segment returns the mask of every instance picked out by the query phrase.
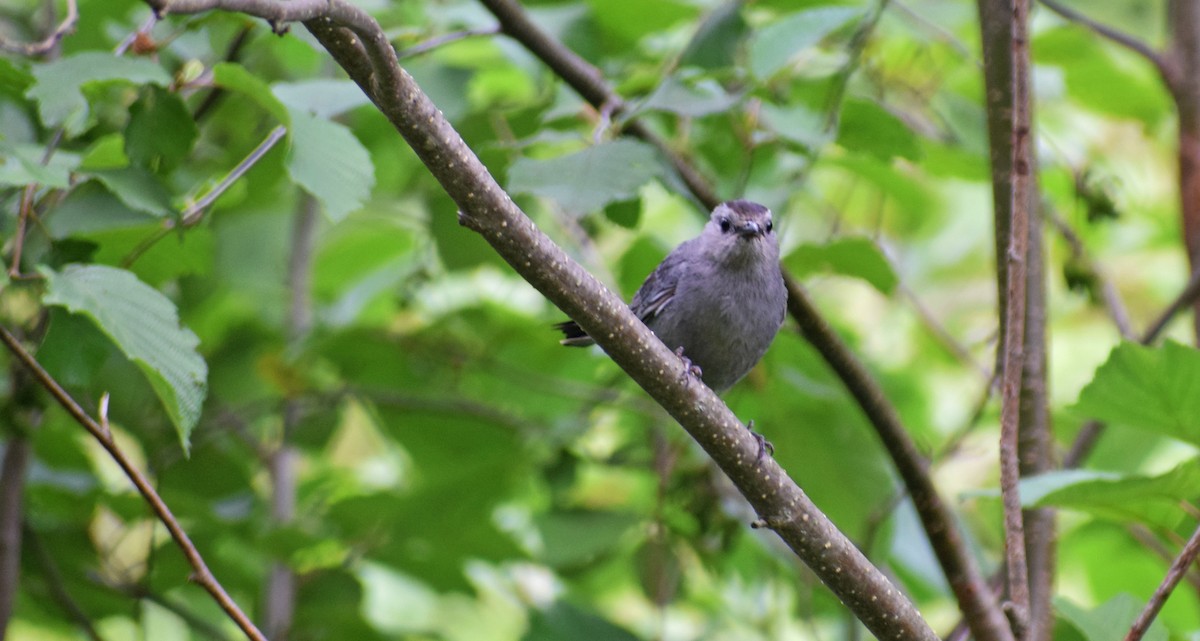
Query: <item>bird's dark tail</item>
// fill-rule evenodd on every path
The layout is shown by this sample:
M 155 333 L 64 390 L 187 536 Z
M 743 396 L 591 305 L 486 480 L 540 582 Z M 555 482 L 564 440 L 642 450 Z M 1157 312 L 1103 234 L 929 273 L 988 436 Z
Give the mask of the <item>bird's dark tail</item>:
M 569 320 L 560 323 L 556 323 L 553 327 L 563 333 L 564 337 L 560 342 L 563 346 L 582 347 L 593 345 L 594 342 L 588 334 L 574 321 Z

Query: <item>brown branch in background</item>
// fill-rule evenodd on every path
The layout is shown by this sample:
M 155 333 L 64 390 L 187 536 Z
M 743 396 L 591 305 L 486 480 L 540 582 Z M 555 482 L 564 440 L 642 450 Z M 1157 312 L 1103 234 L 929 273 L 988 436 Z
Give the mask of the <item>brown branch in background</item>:
M 1010 150 L 1012 174 L 1007 208 L 995 211 L 997 231 L 1007 231 L 1005 252 L 998 259 L 998 265 L 1006 275 L 1001 282 L 1002 338 L 1001 349 L 1000 484 L 1004 511 L 1005 557 L 1010 616 L 1016 638 L 1020 641 L 1026 637 L 1031 615 L 1029 572 L 1026 554 L 1025 527 L 1019 495 L 1020 467 L 1019 443 L 1021 428 L 1021 397 L 1026 356 L 1024 352 L 1028 277 L 1030 213 L 1033 203 L 1033 159 L 1028 37 L 1028 0 L 1012 0 L 1010 37 L 1012 122 Z
M 499 25 L 485 28 L 469 29 L 443 34 L 426 40 L 397 52 L 397 58 L 403 59 L 424 54 L 448 44 L 469 38 L 482 36 L 497 35 L 500 31 Z
M 1166 65 L 1162 55 L 1145 43 L 1117 29 L 1092 20 L 1083 14 L 1054 0 L 1038 0 L 1041 4 L 1068 21 L 1078 24 L 1099 35 L 1143 57 L 1165 75 Z
M 1200 4 L 1191 0 L 1173 0 L 1168 3 L 1167 15 L 1170 33 L 1170 41 L 1164 60 L 1163 78 L 1174 99 L 1178 115 L 1178 174 L 1181 223 L 1184 245 L 1189 261 L 1189 273 L 1200 271 Z M 1200 341 L 1200 302 L 1193 305 L 1193 331 Z
M 27 229 L 29 219 L 35 215 L 34 196 L 39 186 L 37 183 L 30 183 L 23 188 L 19 208 L 17 227 L 14 236 L 11 264 L 9 270 L 9 276 L 13 278 L 21 278 L 20 266 Z M 48 165 L 64 136 L 64 128 L 60 127 L 51 138 L 40 160 L 40 164 L 44 166 Z
M 41 386 L 46 389 L 60 406 L 95 438 L 119 466 L 148 504 L 155 515 L 164 525 L 184 555 L 193 571 L 190 579 L 205 589 L 238 627 L 253 641 L 266 641 L 264 637 L 226 592 L 210 570 L 200 554 L 169 508 L 148 480 L 117 445 L 111 434 L 97 422 L 75 401 L 6 328 L 0 327 L 0 340 Z
M 0 37 L 0 51 L 27 56 L 38 56 L 47 54 L 67 35 L 73 32 L 78 20 L 77 0 L 66 0 L 66 7 L 67 14 L 59 24 L 44 38 L 38 42 L 26 43 L 10 42 Z
M 287 277 L 290 300 L 287 326 L 289 347 L 295 350 L 307 336 L 312 324 L 311 283 L 312 263 L 319 212 L 318 202 L 311 195 L 303 194 L 294 216 Z M 289 440 L 304 415 L 302 400 L 293 396 L 285 399 L 282 406 L 283 430 L 280 439 L 268 455 L 267 467 L 272 489 L 270 510 L 271 524 L 276 527 L 285 527 L 293 521 L 295 513 L 300 452 Z M 276 641 L 286 641 L 290 634 L 296 603 L 296 577 L 291 568 L 283 561 L 274 561 L 270 568 L 265 596 L 264 618 L 267 635 Z
M 0 639 L 7 629 L 15 604 L 19 583 L 22 540 L 22 511 L 26 472 L 28 466 L 30 447 L 28 437 L 14 429 L 5 443 L 3 458 L 0 462 Z
M 1132 625 L 1130 630 L 1125 637 L 1125 641 L 1140 641 L 1165 603 L 1167 599 L 1200 553 L 1200 526 L 1194 532 L 1169 569 L 1163 580 Z
M 962 540 L 951 512 L 937 492 L 928 473 L 928 462 L 922 457 L 901 423 L 896 412 L 876 382 L 819 314 L 799 285 L 789 277 L 789 310 L 813 344 L 817 347 L 862 407 L 888 449 L 916 505 L 924 527 L 962 610 L 978 639 L 996 641 L 1012 639 L 1007 624 L 971 555 Z M 530 20 L 519 4 L 510 0 L 480 0 L 500 21 L 504 32 L 534 53 L 596 109 L 620 109 L 621 99 L 607 84 L 598 71 L 572 51 L 546 34 Z M 711 186 L 683 155 L 673 153 L 669 158 L 697 200 L 710 209 L 719 201 Z M 636 120 L 626 123 L 625 133 L 650 141 L 663 151 L 667 145 L 647 132 Z

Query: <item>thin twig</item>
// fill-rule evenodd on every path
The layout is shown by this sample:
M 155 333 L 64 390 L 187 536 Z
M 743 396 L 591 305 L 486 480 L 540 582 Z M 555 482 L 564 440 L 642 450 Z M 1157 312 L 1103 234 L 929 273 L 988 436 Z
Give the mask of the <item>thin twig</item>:
M 1062 4 L 1056 0 L 1037 0 L 1044 6 L 1068 21 L 1073 22 L 1139 55 L 1155 66 L 1164 77 L 1168 76 L 1166 61 L 1161 54 L 1140 40 L 1115 28 L 1102 24 L 1073 9 Z
M 11 265 L 9 269 L 9 275 L 15 279 L 21 276 L 20 266 L 29 218 L 34 217 L 34 195 L 39 185 L 35 182 L 26 185 L 23 190 L 19 208 L 19 213 L 16 231 L 14 235 L 14 241 Z M 48 143 L 39 163 L 44 166 L 48 165 L 64 136 L 65 128 L 60 127 L 55 132 Z
M 37 56 L 46 54 L 52 49 L 68 34 L 74 31 L 78 19 L 77 0 L 67 0 L 66 5 L 67 14 L 51 33 L 38 42 L 28 43 L 22 43 L 10 42 L 0 38 L 0 51 L 29 56 Z
M 500 30 L 499 25 L 488 27 L 462 30 L 448 33 L 433 37 L 397 52 L 397 58 L 403 59 L 422 55 L 442 46 L 468 38 L 498 34 Z
M 129 50 L 130 47 L 141 38 L 145 38 L 158 21 L 158 14 L 152 13 L 143 23 L 138 29 L 128 35 L 115 47 L 114 52 L 117 55 L 122 55 Z
M 149 505 L 152 511 L 164 525 L 186 558 L 193 570 L 190 579 L 203 587 L 234 622 L 252 641 L 266 641 L 263 635 L 227 593 L 209 569 L 203 558 L 169 508 L 144 475 L 138 470 L 103 427 L 88 414 L 58 383 L 6 328 L 0 326 L 0 340 L 27 369 L 36 381 L 45 388 L 64 410 L 96 439 L 123 471 Z
M 1016 0 L 1012 3 L 1010 44 L 1011 84 L 1011 183 L 1006 211 L 996 210 L 997 230 L 1007 231 L 1006 251 L 1002 259 L 1002 335 L 1000 469 L 1005 539 L 1005 559 L 1009 600 L 1009 612 L 1015 638 L 1024 639 L 1030 616 L 1030 593 L 1024 523 L 1019 493 L 1020 469 L 1019 444 L 1021 421 L 1021 394 L 1025 355 L 1024 342 L 1026 315 L 1028 246 L 1030 209 L 1033 204 L 1033 164 L 1028 35 L 1028 0 Z
M 286 133 L 286 127 L 279 125 L 272 129 L 267 136 L 258 146 L 216 185 L 196 201 L 187 207 L 179 214 L 178 224 L 185 228 L 194 226 L 201 221 L 206 210 L 213 203 L 264 156 Z M 120 264 L 124 268 L 128 268 L 157 243 L 177 228 L 177 221 L 173 219 L 163 220 L 162 227 L 138 244 L 125 256 Z
M 1190 307 L 1200 296 L 1200 270 L 1197 270 L 1190 278 L 1186 286 L 1180 293 L 1156 319 L 1147 328 L 1141 338 L 1141 343 L 1147 345 L 1156 342 L 1166 327 L 1176 315 Z
M 1130 630 L 1125 637 L 1125 641 L 1140 641 L 1152 623 L 1170 595 L 1188 570 L 1200 552 L 1200 526 L 1195 531 L 1169 569 L 1162 582 L 1132 625 Z

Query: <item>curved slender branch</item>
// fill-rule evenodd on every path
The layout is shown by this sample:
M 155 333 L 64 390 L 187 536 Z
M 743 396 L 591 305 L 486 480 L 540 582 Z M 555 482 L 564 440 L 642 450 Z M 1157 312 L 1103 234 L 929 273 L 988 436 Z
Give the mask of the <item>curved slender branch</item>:
M 56 46 L 65 36 L 74 31 L 78 18 L 77 0 L 67 0 L 66 5 L 67 14 L 51 33 L 38 42 L 28 43 L 18 43 L 0 39 L 0 51 L 30 56 L 44 55 Z
M 1073 9 L 1062 4 L 1056 0 L 1037 0 L 1044 6 L 1064 19 L 1082 26 L 1102 37 L 1139 55 L 1155 66 L 1158 71 L 1165 77 L 1169 76 L 1168 68 L 1164 57 L 1157 51 L 1144 42 L 1113 27 L 1100 23 Z
M 47 390 L 59 405 L 93 436 L 109 454 L 130 480 L 168 531 L 192 567 L 193 573 L 190 579 L 205 589 L 248 638 L 254 641 L 267 641 L 262 634 L 228 594 L 209 569 L 203 558 L 169 508 L 146 477 L 134 465 L 116 443 L 109 431 L 89 415 L 57 382 L 5 327 L 0 327 L 0 340 L 41 386 Z

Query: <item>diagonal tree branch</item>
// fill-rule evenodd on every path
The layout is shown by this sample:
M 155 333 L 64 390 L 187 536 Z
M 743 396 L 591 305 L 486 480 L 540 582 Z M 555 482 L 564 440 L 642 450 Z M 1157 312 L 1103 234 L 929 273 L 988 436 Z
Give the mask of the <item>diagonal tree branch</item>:
M 1145 607 L 1135 620 L 1126 636 L 1124 641 L 1140 641 L 1175 588 L 1185 575 L 1200 552 L 1200 527 L 1198 527 L 1188 541 L 1172 564 L 1162 582 L 1149 600 Z
M 387 117 L 458 206 L 460 223 L 480 234 L 523 277 L 592 335 L 621 368 L 678 420 L 730 478 L 762 518 L 866 625 L 880 639 L 937 639 L 913 606 L 838 530 L 770 457 L 759 457 L 759 443 L 707 386 L 691 383 L 686 366 L 631 313 L 625 303 L 574 262 L 521 212 L 431 101 L 397 63 L 395 54 L 379 26 L 362 12 L 341 0 L 278 3 L 261 0 L 190 0 L 177 2 L 150 1 L 159 13 L 199 12 L 218 8 L 239 11 L 276 21 L 303 20 L 305 25 Z
M 248 638 L 254 641 L 266 641 L 264 637 L 219 583 L 190 539 L 169 508 L 148 480 L 117 445 L 108 429 L 96 421 L 75 401 L 6 328 L 0 326 L 0 340 L 41 386 L 47 390 L 59 405 L 93 436 L 109 454 L 130 480 L 168 531 L 191 565 L 193 572 L 191 579 L 205 589 Z
M 879 385 L 822 317 L 804 289 L 792 278 L 784 274 L 789 294 L 789 311 L 811 343 L 819 350 L 871 421 L 897 467 L 916 506 L 924 527 L 964 615 L 970 623 L 976 638 L 995 641 L 1012 639 L 1008 626 L 974 559 L 962 539 L 951 511 L 937 492 L 928 472 L 928 462 L 920 453 Z M 500 20 L 504 33 L 518 41 L 536 55 L 596 109 L 622 104 L 621 98 L 607 84 L 596 69 L 572 51 L 543 32 L 514 0 L 480 0 Z M 664 152 L 698 201 L 711 209 L 719 200 L 710 185 L 684 156 L 670 151 L 665 142 L 649 133 L 636 120 L 626 123 L 625 133 L 645 140 Z

